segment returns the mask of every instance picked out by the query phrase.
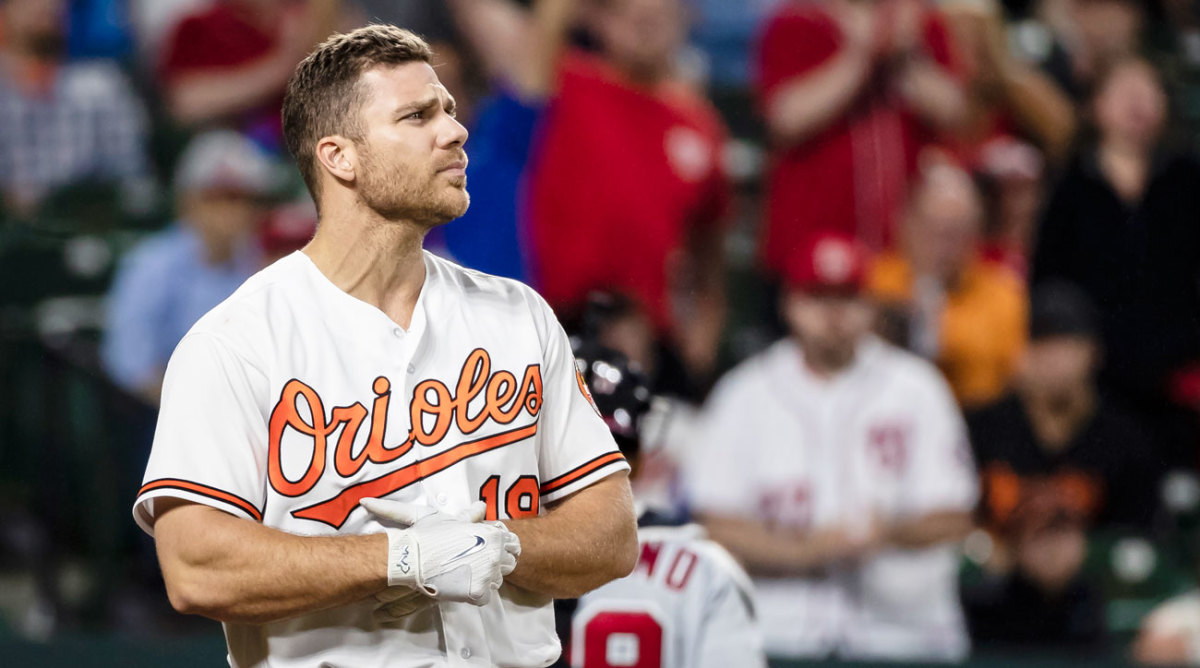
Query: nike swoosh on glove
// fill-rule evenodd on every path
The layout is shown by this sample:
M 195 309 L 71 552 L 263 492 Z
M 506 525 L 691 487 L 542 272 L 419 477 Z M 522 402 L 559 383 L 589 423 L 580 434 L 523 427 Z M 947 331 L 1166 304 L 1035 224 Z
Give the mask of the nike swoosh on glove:
M 479 501 L 464 513 L 442 513 L 426 505 L 379 499 L 362 499 L 361 504 L 385 524 L 389 544 L 388 587 L 405 587 L 419 591 L 437 601 L 455 601 L 484 606 L 500 585 L 504 576 L 514 570 L 520 551 L 519 539 L 500 522 L 482 522 L 486 506 Z

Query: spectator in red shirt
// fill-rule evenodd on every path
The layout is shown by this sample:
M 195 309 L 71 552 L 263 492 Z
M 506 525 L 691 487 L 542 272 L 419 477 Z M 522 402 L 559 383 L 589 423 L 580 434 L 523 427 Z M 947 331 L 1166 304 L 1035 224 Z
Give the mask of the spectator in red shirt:
M 288 2 L 284 0 L 221 0 L 212 6 L 182 19 L 167 44 L 159 72 L 169 112 L 181 125 L 202 125 L 228 121 L 267 148 L 279 150 L 281 146 L 280 106 L 286 84 L 296 65 L 318 41 L 330 33 L 341 10 L 342 0 L 306 0 L 302 2 Z
M 940 14 L 923 0 L 829 0 L 829 2 L 787 3 L 768 21 L 761 45 L 760 82 L 765 115 L 772 142 L 764 252 L 767 270 L 778 274 L 786 258 L 813 234 L 832 231 L 852 235 L 876 251 L 886 247 L 891 242 L 893 222 L 901 204 L 920 149 L 938 130 L 956 127 L 965 117 L 964 95 L 952 64 L 950 38 Z
M 541 142 L 533 159 L 529 198 L 533 269 L 537 286 L 550 303 L 567 314 L 578 313 L 592 289 L 606 289 L 628 294 L 643 304 L 660 336 L 671 341 L 692 372 L 706 373 L 713 365 L 723 312 L 720 220 L 727 206 L 728 188 L 719 161 L 725 131 L 711 105 L 680 80 L 674 67 L 687 30 L 680 0 L 605 0 L 595 5 L 588 25 L 602 49 L 602 57 L 571 51 L 560 59 L 558 85 L 544 119 Z

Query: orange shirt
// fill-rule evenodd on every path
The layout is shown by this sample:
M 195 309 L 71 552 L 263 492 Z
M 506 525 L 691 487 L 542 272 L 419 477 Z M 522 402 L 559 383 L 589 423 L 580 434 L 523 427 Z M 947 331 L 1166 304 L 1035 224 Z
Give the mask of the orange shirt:
M 997 399 L 1007 389 L 1026 339 L 1027 297 L 1024 285 L 1009 268 L 977 258 L 968 267 L 958 285 L 946 295 L 938 332 L 938 352 L 935 361 L 942 370 L 960 403 L 965 406 L 976 406 Z M 893 251 L 879 257 L 871 268 L 867 286 L 871 295 L 883 305 L 905 307 L 911 302 L 914 277 L 908 260 Z

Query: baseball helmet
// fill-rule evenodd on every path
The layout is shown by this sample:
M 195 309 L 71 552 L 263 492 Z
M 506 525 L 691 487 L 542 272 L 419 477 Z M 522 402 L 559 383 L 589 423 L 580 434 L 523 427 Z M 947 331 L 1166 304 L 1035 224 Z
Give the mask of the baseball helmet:
M 590 391 L 593 404 L 611 431 L 622 453 L 629 457 L 637 454 L 640 446 L 639 434 L 642 418 L 650 411 L 652 394 L 647 377 L 622 354 L 594 343 L 575 338 L 572 343 L 580 378 Z

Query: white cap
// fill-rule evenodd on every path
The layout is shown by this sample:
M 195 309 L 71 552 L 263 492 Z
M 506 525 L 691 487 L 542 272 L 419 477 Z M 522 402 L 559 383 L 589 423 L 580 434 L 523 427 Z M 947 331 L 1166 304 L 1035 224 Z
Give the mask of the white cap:
M 175 187 L 178 192 L 211 190 L 216 189 L 242 191 L 250 194 L 264 196 L 272 194 L 277 188 L 279 181 L 277 167 L 273 160 L 251 140 L 233 130 L 216 130 L 203 133 L 192 140 L 180 159 L 176 172 Z

